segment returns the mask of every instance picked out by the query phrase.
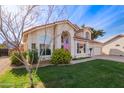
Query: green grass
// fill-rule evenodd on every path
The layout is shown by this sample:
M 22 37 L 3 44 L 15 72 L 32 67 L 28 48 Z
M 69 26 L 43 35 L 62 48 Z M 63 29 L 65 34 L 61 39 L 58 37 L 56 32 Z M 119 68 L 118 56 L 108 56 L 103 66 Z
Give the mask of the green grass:
M 89 87 L 102 88 L 100 87 L 104 88 L 113 87 L 124 87 L 124 63 L 115 62 L 111 61 L 103 60 L 95 60 L 91 61 L 78 64 L 73 65 L 59 66 L 51 66 L 39 68 L 38 72 L 37 73 L 34 78 L 34 82 L 39 82 L 43 83 L 44 87 L 60 87 L 73 88 Z M 25 69 L 15 69 L 17 70 L 12 70 L 5 73 L 4 75 L 0 76 L 0 83 L 6 83 L 10 82 L 13 84 L 11 85 L 0 85 L 0 87 L 28 87 L 29 84 L 25 82 L 28 82 L 28 76 Z M 19 84 L 22 83 L 22 85 Z

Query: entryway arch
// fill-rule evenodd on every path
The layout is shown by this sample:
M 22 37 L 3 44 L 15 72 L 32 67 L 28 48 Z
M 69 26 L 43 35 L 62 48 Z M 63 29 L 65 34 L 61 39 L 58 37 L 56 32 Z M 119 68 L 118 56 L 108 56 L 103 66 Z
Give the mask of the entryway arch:
M 67 50 L 71 51 L 71 37 L 69 32 L 67 31 L 63 31 L 61 35 L 61 48 L 67 49 Z

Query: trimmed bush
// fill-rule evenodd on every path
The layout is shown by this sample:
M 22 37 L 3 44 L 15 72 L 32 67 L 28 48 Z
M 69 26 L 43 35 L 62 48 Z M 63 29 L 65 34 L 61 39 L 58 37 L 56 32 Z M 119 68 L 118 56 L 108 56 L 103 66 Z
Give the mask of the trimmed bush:
M 28 60 L 30 64 L 32 63 L 33 64 L 37 63 L 39 58 L 38 57 L 38 51 L 36 50 L 29 50 L 27 54 Z
M 69 64 L 72 58 L 71 54 L 68 50 L 62 49 L 57 49 L 53 51 L 51 59 L 51 63 L 54 64 Z
M 37 50 L 29 50 L 27 52 L 24 52 L 22 53 L 25 59 L 28 59 L 29 62 L 31 64 L 31 63 L 34 64 L 38 62 L 38 53 Z M 10 53 L 10 60 L 11 60 L 11 64 L 18 66 L 23 65 L 23 63 L 19 59 L 21 59 L 21 57 L 20 54 L 18 52 L 14 51 Z M 17 58 L 17 57 L 19 57 Z M 20 58 L 18 59 L 18 58 Z
M 10 55 L 11 64 L 19 66 L 19 65 L 23 65 L 23 63 L 19 59 L 21 59 L 21 57 L 20 54 L 18 52 L 14 51 Z M 23 55 L 26 58 L 27 53 L 25 52 L 22 53 Z M 17 57 L 19 57 L 17 58 Z M 20 58 L 18 59 L 18 58 Z

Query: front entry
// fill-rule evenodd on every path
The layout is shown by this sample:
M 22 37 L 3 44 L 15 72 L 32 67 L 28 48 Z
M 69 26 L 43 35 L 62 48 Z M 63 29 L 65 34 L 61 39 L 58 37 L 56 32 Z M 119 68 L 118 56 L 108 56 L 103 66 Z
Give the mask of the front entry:
M 66 31 L 67 32 L 62 32 L 61 39 L 61 48 L 62 48 L 66 49 L 70 51 L 71 49 L 71 44 L 70 46 L 71 42 L 70 34 Z

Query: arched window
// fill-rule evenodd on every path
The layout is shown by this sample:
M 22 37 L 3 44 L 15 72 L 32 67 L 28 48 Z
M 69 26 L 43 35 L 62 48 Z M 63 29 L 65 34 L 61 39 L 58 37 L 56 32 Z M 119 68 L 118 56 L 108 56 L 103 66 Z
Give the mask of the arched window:
M 89 32 L 86 32 L 86 39 L 90 39 L 90 35 Z
M 81 34 L 84 39 L 84 32 L 81 33 L 83 34 Z

